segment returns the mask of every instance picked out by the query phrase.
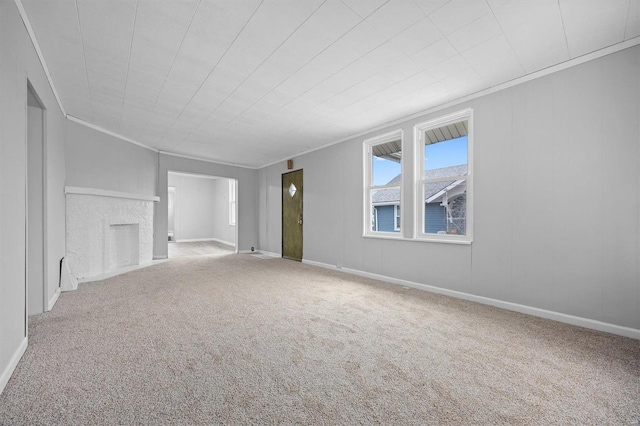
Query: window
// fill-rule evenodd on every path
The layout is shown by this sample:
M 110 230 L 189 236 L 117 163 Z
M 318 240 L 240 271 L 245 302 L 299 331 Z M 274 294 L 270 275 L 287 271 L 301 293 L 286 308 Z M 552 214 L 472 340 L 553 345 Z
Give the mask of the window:
M 236 179 L 229 179 L 229 224 L 234 227 L 236 224 Z
M 468 242 L 472 241 L 472 219 L 471 215 L 472 201 L 471 193 L 472 183 L 472 131 L 472 110 L 465 110 L 445 117 L 416 125 L 416 138 L 417 180 L 416 189 L 417 195 L 416 224 L 417 236 L 424 239 Z
M 364 145 L 365 195 L 365 218 L 364 235 L 386 235 L 392 237 L 400 237 L 401 226 L 400 219 L 400 207 L 402 203 L 402 130 L 394 131 L 365 141 Z

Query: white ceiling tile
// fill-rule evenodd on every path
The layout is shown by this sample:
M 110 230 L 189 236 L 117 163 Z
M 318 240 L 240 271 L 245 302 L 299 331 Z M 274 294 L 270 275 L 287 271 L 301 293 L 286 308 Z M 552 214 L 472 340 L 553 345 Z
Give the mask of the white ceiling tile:
M 440 81 L 446 87 L 460 96 L 473 93 L 485 89 L 489 86 L 474 69 L 469 69 Z
M 476 20 L 457 31 L 449 35 L 448 39 L 455 48 L 461 52 L 466 50 L 493 38 L 503 34 L 502 30 L 500 26 L 492 13 L 489 13 Z
M 460 55 L 457 55 L 435 66 L 428 69 L 428 71 L 435 79 L 442 80 L 455 75 L 466 70 L 470 68 L 470 66 L 466 60 Z
M 359 60 L 379 71 L 383 70 L 388 68 L 390 64 L 401 62 L 409 58 L 391 42 L 387 42 L 368 53 Z
M 505 36 L 499 36 L 484 42 L 466 51 L 462 52 L 462 56 L 467 60 L 469 64 L 473 66 L 488 61 L 495 61 L 501 57 L 514 54 L 513 50 Z
M 303 1 L 297 0 L 268 0 L 273 3 L 289 14 L 294 16 L 298 19 L 303 20 L 308 18 L 319 7 L 323 4 L 323 0 L 307 0 Z
M 272 88 L 278 85 L 350 30 L 360 21 L 359 17 L 338 0 L 332 0 L 325 3 L 278 48 L 251 76 L 249 80 L 258 81 Z
M 443 36 L 439 29 L 435 26 L 429 18 L 424 18 L 419 21 L 392 39 L 392 43 L 406 54 L 411 55 L 421 50 L 442 38 Z
M 152 111 L 156 98 L 157 91 L 141 85 L 128 83 L 127 88 L 127 95 L 124 100 L 124 105 L 134 106 L 143 110 Z
M 494 86 L 520 77 L 524 75 L 524 70 L 515 56 L 514 54 L 510 57 L 503 57 L 499 60 L 491 61 L 486 61 L 475 66 L 474 68 L 480 77 L 490 86 Z
M 597 50 L 622 41 L 625 37 L 625 30 L 629 8 L 629 0 L 561 0 L 560 5 L 570 56 L 575 58 L 591 51 Z
M 387 67 L 382 69 L 380 72 L 381 75 L 394 83 L 405 79 L 409 77 L 419 73 L 423 71 L 421 67 L 411 58 L 406 58 L 406 59 L 391 63 Z
M 458 52 L 447 39 L 442 39 L 423 49 L 410 57 L 424 69 L 429 69 L 459 54 Z
M 640 36 L 640 0 L 630 0 L 625 35 L 625 40 Z
M 327 0 L 300 27 L 287 43 L 291 42 L 298 52 L 297 54 L 308 59 L 310 59 L 330 44 L 334 42 L 356 26 L 361 22 L 361 18 L 340 0 Z
M 300 95 L 359 59 L 383 43 L 384 39 L 369 25 L 363 22 L 351 31 L 289 78 L 279 87 L 280 90 L 295 97 Z
M 242 51 L 246 55 L 258 57 L 260 62 L 269 55 L 294 32 L 297 27 L 304 21 L 300 18 L 284 13 L 282 9 L 270 1 L 267 1 L 262 3 L 243 29 L 238 35 L 229 51 Z
M 392 85 L 392 82 L 378 74 L 363 81 L 351 87 L 323 103 L 323 106 L 332 109 L 338 110 L 380 91 Z
M 451 0 L 413 0 L 422 10 L 425 15 L 429 15 L 436 11 L 448 3 Z
M 277 105 L 278 108 L 283 106 L 290 102 L 297 97 L 292 94 L 284 91 L 280 89 L 276 89 L 271 91 L 259 101 L 274 105 Z
M 196 9 L 197 2 L 176 2 L 143 0 L 139 2 L 129 67 L 129 72 L 134 70 L 148 74 L 152 74 L 164 79 L 168 73 L 180 46 L 182 40 L 188 29 L 193 15 Z M 159 26 L 163 31 L 158 31 Z
M 362 18 L 365 18 L 371 14 L 380 7 L 385 4 L 389 0 L 342 0 L 345 4 Z
M 483 16 L 491 12 L 491 10 L 485 0 L 452 0 L 429 15 L 433 22 L 440 30 L 443 34 L 448 35 L 453 33 Z
M 378 73 L 378 71 L 361 61 L 357 61 L 328 78 L 301 95 L 301 98 L 313 103 L 318 104 L 356 84 Z
M 491 8 L 491 9 L 495 9 L 512 0 L 487 0 L 487 2 Z
M 426 72 L 422 72 L 415 75 L 411 76 L 404 80 L 395 84 L 389 91 L 393 91 L 400 95 L 404 95 L 406 93 L 421 89 L 424 87 L 432 85 L 436 82 L 432 75 Z
M 130 49 L 136 15 L 136 2 L 94 2 L 87 0 L 77 0 L 77 7 L 79 15 L 87 65 L 88 70 L 100 70 L 111 75 L 112 81 L 121 82 L 124 87 L 128 65 Z
M 130 69 L 128 74 L 127 83 L 127 97 L 128 95 L 129 86 L 138 86 L 140 91 L 143 87 L 149 96 L 154 99 L 156 98 L 166 79 L 162 76 L 155 73 L 150 73 L 145 70 L 135 69 Z
M 540 0 L 532 2 L 517 1 L 513 0 L 498 8 L 494 12 L 520 62 L 524 67 L 526 72 L 530 73 L 554 64 L 566 61 L 569 57 L 561 15 L 557 2 L 550 0 Z
M 258 0 L 238 2 L 237 7 L 230 7 L 222 2 L 200 2 L 188 32 L 185 36 L 168 78 L 176 78 L 190 81 L 196 88 L 218 63 L 238 34 L 253 14 L 259 4 Z M 245 61 L 250 62 L 250 57 Z
M 391 0 L 378 9 L 365 20 L 373 27 L 383 35 L 388 38 L 394 37 L 425 17 L 421 9 L 411 1 L 403 0 Z
M 298 70 L 308 62 L 307 60 L 298 55 L 296 51 L 291 51 L 288 47 L 282 46 L 275 52 L 263 63 L 256 69 L 248 79 L 252 81 L 257 82 L 270 88 L 274 88 L 292 74 Z

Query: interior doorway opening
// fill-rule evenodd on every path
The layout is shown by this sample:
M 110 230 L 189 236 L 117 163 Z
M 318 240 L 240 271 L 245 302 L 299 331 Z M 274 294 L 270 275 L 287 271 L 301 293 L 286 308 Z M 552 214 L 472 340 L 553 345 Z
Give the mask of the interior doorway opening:
M 47 311 L 48 305 L 46 286 L 45 263 L 45 238 L 46 234 L 45 223 L 45 148 L 45 109 L 43 104 L 32 86 L 28 82 L 27 87 L 27 110 L 26 114 L 27 130 L 27 144 L 26 227 L 26 278 L 27 312 L 29 316 Z
M 238 218 L 237 199 L 237 180 L 224 177 L 189 173 L 178 171 L 169 171 L 167 193 L 168 197 L 167 226 L 168 258 L 204 255 L 224 255 L 237 253 Z

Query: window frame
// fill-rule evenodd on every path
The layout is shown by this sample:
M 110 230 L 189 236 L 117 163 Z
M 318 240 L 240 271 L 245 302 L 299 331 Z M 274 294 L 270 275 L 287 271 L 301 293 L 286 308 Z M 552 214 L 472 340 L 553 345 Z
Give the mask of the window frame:
M 373 207 L 371 193 L 376 190 L 399 188 L 400 192 L 400 198 L 399 203 L 401 207 L 404 199 L 404 187 L 403 182 L 406 178 L 405 161 L 404 154 L 400 160 L 400 182 L 392 185 L 373 185 L 373 146 L 395 141 L 400 140 L 401 152 L 405 150 L 403 132 L 402 128 L 394 131 L 385 133 L 371 138 L 365 139 L 363 143 L 363 190 L 363 197 L 364 201 L 363 210 L 363 237 L 368 237 L 398 239 L 403 239 L 403 230 L 391 231 L 378 231 L 372 229 L 373 214 Z M 396 223 L 395 216 L 395 207 L 394 210 L 394 228 Z
M 466 244 L 471 244 L 473 239 L 473 113 L 471 107 L 463 110 L 439 117 L 434 119 L 419 123 L 414 126 L 414 157 L 415 161 L 414 168 L 414 197 L 415 201 L 414 216 L 414 239 L 425 241 Z M 465 176 L 467 188 L 466 193 L 466 218 L 465 235 L 424 233 L 425 215 L 424 185 L 429 182 L 442 181 L 447 178 L 431 179 L 425 179 L 424 148 L 425 144 L 424 137 L 426 131 L 432 129 L 456 123 L 462 121 L 468 121 L 467 150 L 467 172 Z
M 400 215 L 402 210 L 399 204 L 394 204 L 394 230 L 401 232 L 401 217 Z M 400 225 L 397 223 L 400 222 Z

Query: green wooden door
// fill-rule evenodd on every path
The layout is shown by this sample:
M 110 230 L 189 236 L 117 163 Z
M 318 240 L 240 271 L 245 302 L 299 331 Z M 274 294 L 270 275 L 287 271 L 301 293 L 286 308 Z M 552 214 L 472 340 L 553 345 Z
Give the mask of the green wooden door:
M 296 171 L 282 174 L 282 256 L 286 258 L 301 261 L 303 254 L 303 170 Z

